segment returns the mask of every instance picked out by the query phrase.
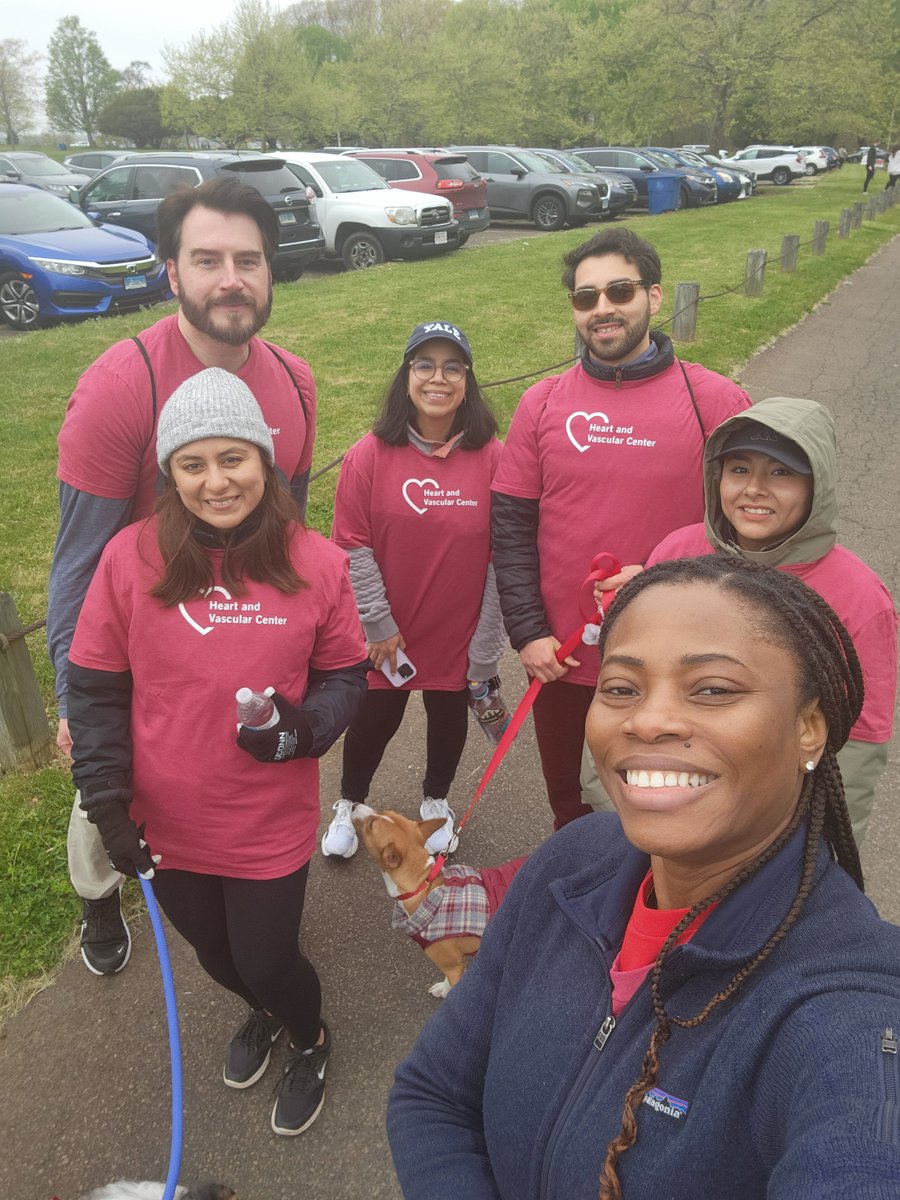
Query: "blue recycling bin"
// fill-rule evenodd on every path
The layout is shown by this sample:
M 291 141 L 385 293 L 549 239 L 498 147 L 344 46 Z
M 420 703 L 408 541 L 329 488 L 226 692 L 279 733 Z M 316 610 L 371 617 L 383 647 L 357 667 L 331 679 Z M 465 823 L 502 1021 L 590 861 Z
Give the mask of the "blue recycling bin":
M 676 175 L 651 174 L 647 176 L 648 194 L 648 210 L 650 215 L 657 215 L 667 211 L 676 210 L 678 206 L 680 181 Z

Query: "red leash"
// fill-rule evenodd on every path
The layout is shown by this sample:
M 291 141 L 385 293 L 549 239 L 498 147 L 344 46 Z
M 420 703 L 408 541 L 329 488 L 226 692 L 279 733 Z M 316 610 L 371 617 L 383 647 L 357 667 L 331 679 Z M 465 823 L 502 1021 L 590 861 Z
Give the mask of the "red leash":
M 591 563 L 591 572 L 584 581 L 579 592 L 579 609 L 584 621 L 580 627 L 569 636 L 556 652 L 556 659 L 561 664 L 581 644 L 586 626 L 590 624 L 600 626 L 605 612 L 616 593 L 612 591 L 605 592 L 599 609 L 595 604 L 593 594 L 595 582 L 608 578 L 620 572 L 621 564 L 612 554 L 602 553 L 594 557 Z M 516 737 L 532 707 L 542 684 L 541 680 L 534 678 L 512 716 L 484 772 L 471 802 L 455 832 L 458 838 L 471 813 Z

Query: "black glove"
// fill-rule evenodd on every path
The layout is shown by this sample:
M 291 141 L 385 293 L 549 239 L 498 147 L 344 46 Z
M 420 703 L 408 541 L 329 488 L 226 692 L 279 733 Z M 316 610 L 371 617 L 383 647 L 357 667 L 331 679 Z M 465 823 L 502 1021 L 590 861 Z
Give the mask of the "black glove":
M 278 723 L 264 730 L 255 730 L 245 725 L 240 726 L 239 734 L 236 740 L 238 746 L 260 762 L 283 762 L 307 756 L 313 744 L 313 734 L 308 718 L 281 694 L 273 691 L 271 698 L 279 715 Z
M 146 879 L 152 878 L 155 867 L 150 850 L 142 836 L 143 832 L 127 814 L 132 796 L 130 788 L 104 786 L 93 791 L 82 789 L 80 807 L 86 812 L 88 820 L 96 825 L 110 862 L 115 870 L 134 877 L 139 874 Z

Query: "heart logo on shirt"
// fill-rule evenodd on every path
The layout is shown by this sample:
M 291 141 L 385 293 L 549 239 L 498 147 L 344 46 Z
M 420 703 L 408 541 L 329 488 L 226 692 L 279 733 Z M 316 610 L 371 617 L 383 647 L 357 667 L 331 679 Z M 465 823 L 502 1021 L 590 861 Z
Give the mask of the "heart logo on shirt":
M 605 426 L 610 424 L 609 418 L 602 412 L 589 413 L 582 411 L 576 411 L 569 416 L 566 422 L 566 432 L 569 439 L 578 451 L 583 453 L 589 449 L 590 443 L 581 444 L 572 428 L 572 424 L 577 418 L 581 418 L 588 425 L 598 417 Z M 582 436 L 587 437 L 587 429 Z
M 202 635 L 206 635 L 213 630 L 214 626 L 204 627 L 200 625 L 190 616 L 185 607 L 184 603 L 179 603 L 178 608 L 185 621 Z M 201 592 L 201 597 L 205 598 L 213 592 L 217 592 L 230 601 L 233 597 L 226 589 L 218 585 L 214 585 L 213 587 Z
M 423 489 L 425 485 L 429 485 L 437 491 L 439 487 L 438 482 L 430 478 L 423 479 L 407 479 L 402 486 L 402 495 L 407 504 L 419 515 L 423 515 L 427 512 L 427 507 L 420 507 L 410 495 L 408 490 L 412 487 Z M 419 500 L 423 499 L 420 495 Z

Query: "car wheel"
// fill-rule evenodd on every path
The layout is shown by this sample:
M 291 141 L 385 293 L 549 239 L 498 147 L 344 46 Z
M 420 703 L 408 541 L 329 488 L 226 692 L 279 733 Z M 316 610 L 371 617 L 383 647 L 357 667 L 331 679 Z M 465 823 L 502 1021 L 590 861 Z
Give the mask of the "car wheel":
M 344 242 L 341 251 L 341 256 L 345 266 L 349 270 L 367 269 L 382 264 L 385 260 L 384 251 L 377 237 L 369 232 L 360 232 L 349 235 Z
M 781 166 L 774 169 L 772 175 L 772 180 L 775 185 L 786 185 L 790 183 L 792 179 L 792 172 L 786 167 Z
M 545 231 L 556 231 L 562 229 L 565 224 L 566 218 L 565 208 L 559 198 L 546 194 L 539 197 L 534 204 L 531 217 L 533 224 L 539 229 Z
M 690 205 L 690 192 L 688 188 L 682 185 L 679 189 L 676 207 L 677 210 L 688 208 Z
M 27 331 L 39 327 L 41 321 L 38 297 L 32 286 L 17 273 L 8 272 L 0 276 L 0 316 L 5 323 L 18 331 Z
M 285 269 L 278 273 L 275 277 L 275 282 L 293 282 L 299 280 L 303 273 L 303 266 L 297 266 Z
M 467 233 L 459 234 L 458 239 L 458 245 L 461 249 L 467 242 L 471 235 Z
M 804 170 L 804 174 L 807 176 L 814 176 L 818 173 L 818 169 L 816 165 L 812 163 L 806 163 Z

